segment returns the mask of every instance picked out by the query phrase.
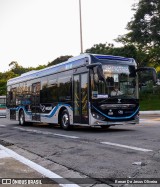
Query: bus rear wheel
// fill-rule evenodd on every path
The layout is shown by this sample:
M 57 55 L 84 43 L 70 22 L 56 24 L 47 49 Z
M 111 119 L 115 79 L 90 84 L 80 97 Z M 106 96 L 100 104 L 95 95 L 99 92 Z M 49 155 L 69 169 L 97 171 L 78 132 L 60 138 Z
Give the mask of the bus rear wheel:
M 24 111 L 22 109 L 19 114 L 19 125 L 21 125 L 21 126 L 25 125 L 25 120 Z
M 62 115 L 61 113 L 60 123 L 61 127 L 65 130 L 69 130 L 71 128 L 70 123 L 69 114 L 67 110 L 63 110 Z

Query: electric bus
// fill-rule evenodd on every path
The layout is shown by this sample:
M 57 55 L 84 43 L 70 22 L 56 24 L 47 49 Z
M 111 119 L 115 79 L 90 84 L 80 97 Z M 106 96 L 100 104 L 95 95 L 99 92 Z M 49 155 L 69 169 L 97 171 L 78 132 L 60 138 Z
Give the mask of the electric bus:
M 7 118 L 19 121 L 20 126 L 28 123 L 39 122 L 43 122 L 51 124 L 59 124 L 64 129 L 68 129 L 74 126 L 82 126 L 107 128 L 114 125 L 133 124 L 137 124 L 139 121 L 139 87 L 140 83 L 138 79 L 139 74 L 145 74 L 148 81 L 156 82 L 156 72 L 154 68 L 145 67 L 137 69 L 137 65 L 134 59 L 117 56 L 94 54 L 82 54 L 76 57 L 73 57 L 62 63 L 36 71 L 32 71 L 25 73 L 18 77 L 8 80 L 7 85 Z M 115 86 L 120 94 L 111 94 L 115 90 Z

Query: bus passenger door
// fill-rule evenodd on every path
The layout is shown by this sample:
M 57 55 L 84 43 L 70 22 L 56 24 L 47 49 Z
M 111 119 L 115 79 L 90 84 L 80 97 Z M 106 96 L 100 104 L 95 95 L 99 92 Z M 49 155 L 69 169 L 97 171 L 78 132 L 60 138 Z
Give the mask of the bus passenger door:
M 32 120 L 36 121 L 40 121 L 40 82 L 32 84 L 32 103 L 31 107 L 32 115 Z
M 74 100 L 73 103 L 74 103 L 73 108 L 73 122 L 75 123 L 88 124 L 89 120 L 88 115 L 88 78 L 87 73 L 82 73 L 84 74 L 80 74 L 74 75 L 74 77 L 73 96 L 74 96 L 73 99 Z

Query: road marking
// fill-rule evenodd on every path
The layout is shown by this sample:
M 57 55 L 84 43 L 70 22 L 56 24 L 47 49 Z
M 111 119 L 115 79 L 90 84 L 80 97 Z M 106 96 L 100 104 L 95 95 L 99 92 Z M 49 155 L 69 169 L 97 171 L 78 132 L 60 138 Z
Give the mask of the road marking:
M 70 138 L 76 139 L 80 137 L 73 136 L 69 136 L 67 135 L 52 133 L 56 136 L 60 136 Z
M 99 142 L 102 144 L 110 145 L 120 147 L 131 149 L 139 151 L 148 152 L 153 151 L 153 150 L 141 148 L 136 147 L 132 146 L 124 145 L 115 143 L 107 142 Z
M 60 186 L 65 187 L 80 187 L 79 185 L 75 184 L 69 184 L 72 182 L 69 182 L 66 178 L 65 180 L 64 178 L 49 170 L 43 167 L 28 159 L 7 148 L 1 145 L 0 144 L 0 149 L 6 152 L 6 154 L 8 154 L 13 158 L 16 160 L 17 160 L 26 165 L 35 170 L 39 173 L 40 173 L 48 178 L 49 178 L 58 183 L 61 180 L 59 179 L 63 179 L 62 181 L 64 180 L 65 182 L 65 184 L 59 184 Z
M 155 121 L 160 121 L 160 118 L 154 118 Z
M 0 125 L 0 127 L 7 127 L 4 125 Z
M 53 133 L 45 131 L 35 130 L 31 129 L 27 129 L 18 127 L 13 127 L 16 129 L 28 132 L 33 132 L 38 134 L 51 135 L 63 137 L 74 139 L 78 139 L 80 137 L 75 136 L 71 136 L 62 134 Z
M 1 150 L 0 151 L 0 159 L 3 158 L 9 157 L 11 156 L 7 153 L 5 152 L 7 151 Z

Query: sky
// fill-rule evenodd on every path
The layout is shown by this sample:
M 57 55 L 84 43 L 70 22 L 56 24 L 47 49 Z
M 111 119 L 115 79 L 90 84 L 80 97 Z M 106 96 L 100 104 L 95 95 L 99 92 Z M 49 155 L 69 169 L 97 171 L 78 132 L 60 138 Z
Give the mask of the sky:
M 11 67 L 8 66 L 10 62 L 17 61 L 20 66 L 27 67 L 35 67 L 46 64 L 61 56 L 68 55 L 76 56 L 81 53 L 80 40 L 79 5 L 79 0 L 0 0 L 0 72 L 8 71 Z M 116 46 L 121 45 L 114 42 L 117 37 L 128 32 L 126 29 L 127 24 L 132 18 L 134 13 L 131 9 L 133 4 L 139 0 L 81 0 L 82 20 L 83 50 L 91 48 L 94 44 L 105 43 L 114 43 Z

